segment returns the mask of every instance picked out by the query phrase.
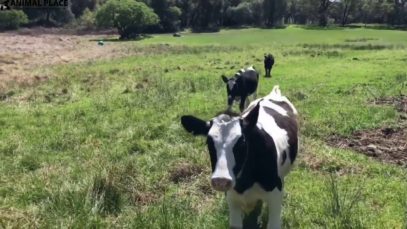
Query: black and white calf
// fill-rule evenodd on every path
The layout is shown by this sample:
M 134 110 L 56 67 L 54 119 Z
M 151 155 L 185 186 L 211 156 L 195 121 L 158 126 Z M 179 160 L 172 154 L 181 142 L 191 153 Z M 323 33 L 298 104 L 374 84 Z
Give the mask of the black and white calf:
M 256 92 L 258 84 L 259 76 L 258 72 L 252 66 L 245 69 L 242 69 L 237 72 L 234 77 L 228 79 L 226 76 L 222 76 L 223 81 L 226 83 L 227 94 L 228 98 L 228 110 L 231 110 L 232 105 L 234 100 L 240 100 L 240 106 L 239 104 L 240 111 L 243 111 L 245 107 L 245 103 L 248 96 Z
M 266 202 L 269 208 L 268 223 L 268 229 L 281 227 L 281 214 L 283 197 L 284 177 L 288 174 L 297 155 L 298 143 L 297 111 L 290 101 L 284 96 L 282 96 L 278 86 L 275 86 L 270 94 L 260 99 L 254 100 L 240 117 L 221 114 L 207 122 L 192 116 L 182 116 L 181 121 L 184 128 L 189 132 L 195 135 L 202 135 L 207 136 L 207 142 L 212 168 L 211 184 L 216 191 L 225 191 L 229 209 L 230 228 L 242 228 L 242 222 L 243 212 L 250 212 L 259 200 Z
M 265 69 L 266 77 L 271 77 L 271 71 L 275 61 L 274 62 L 274 58 L 272 54 L 265 54 L 264 57 L 264 65 Z

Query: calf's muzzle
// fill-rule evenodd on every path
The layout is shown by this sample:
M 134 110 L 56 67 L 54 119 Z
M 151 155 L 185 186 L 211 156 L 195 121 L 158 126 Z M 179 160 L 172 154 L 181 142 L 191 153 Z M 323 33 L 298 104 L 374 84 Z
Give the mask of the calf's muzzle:
M 232 181 L 231 179 L 223 178 L 212 178 L 211 181 L 212 187 L 217 191 L 223 191 L 221 192 L 228 191 L 232 186 Z

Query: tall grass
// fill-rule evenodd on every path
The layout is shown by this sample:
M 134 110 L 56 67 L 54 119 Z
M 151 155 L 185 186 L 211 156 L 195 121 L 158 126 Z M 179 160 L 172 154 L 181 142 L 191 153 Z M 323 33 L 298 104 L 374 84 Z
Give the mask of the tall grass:
M 331 148 L 324 143 L 324 139 L 331 134 L 347 135 L 357 130 L 397 123 L 398 114 L 393 107 L 370 106 L 368 102 L 376 96 L 393 96 L 406 89 L 399 86 L 404 80 L 405 50 L 396 48 L 400 45 L 407 45 L 405 35 L 397 31 L 350 30 L 320 31 L 289 28 L 285 30 L 230 30 L 215 34 L 187 34 L 179 39 L 164 35 L 133 43 L 134 48 L 127 51 L 133 56 L 107 61 L 94 61 L 69 65 L 61 65 L 45 71 L 55 76 L 47 82 L 30 88 L 15 88 L 13 95 L 0 102 L 0 225 L 7 228 L 40 227 L 99 228 L 103 227 L 144 228 L 228 228 L 227 209 L 223 194 L 213 192 L 209 184 L 210 168 L 204 139 L 194 138 L 185 133 L 179 123 L 180 115 L 193 114 L 207 120 L 226 107 L 225 86 L 219 77 L 223 74 L 233 75 L 239 68 L 253 64 L 262 74 L 262 54 L 272 52 L 277 60 L 271 79 L 260 78 L 259 96 L 266 95 L 275 84 L 279 84 L 284 94 L 290 98 L 300 112 L 302 145 L 298 165 L 286 179 L 286 192 L 282 222 L 286 228 L 356 227 L 399 228 L 405 226 L 406 208 L 396 197 L 406 195 L 407 185 L 404 168 L 383 164 L 352 152 Z M 358 39 L 357 44 L 378 48 L 357 49 L 344 39 Z M 331 177 L 326 171 L 340 171 L 341 177 Z M 306 48 L 302 44 L 315 44 Z
M 353 187 L 350 191 L 350 187 L 341 187 L 338 181 L 338 177 L 334 173 L 330 173 L 327 190 L 329 194 L 329 200 L 326 205 L 326 214 L 330 216 L 334 219 L 334 228 L 365 228 L 362 220 L 360 220 L 358 212 L 356 211 L 360 211 L 357 206 L 364 201 L 364 197 L 362 191 L 363 187 L 363 183 L 359 184 L 357 187 Z

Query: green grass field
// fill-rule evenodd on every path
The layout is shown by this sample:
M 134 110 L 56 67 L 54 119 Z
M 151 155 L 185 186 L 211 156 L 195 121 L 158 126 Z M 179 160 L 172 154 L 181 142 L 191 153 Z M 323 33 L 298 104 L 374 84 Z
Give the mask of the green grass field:
M 263 73 L 262 60 L 264 52 L 272 52 L 276 59 L 272 79 L 261 78 L 258 95 L 266 95 L 276 83 L 299 110 L 301 121 L 301 152 L 295 167 L 286 179 L 286 189 L 283 214 L 284 228 L 407 228 L 407 168 L 382 163 L 357 153 L 327 146 L 326 139 L 333 134 L 348 136 L 354 131 L 396 124 L 399 116 L 393 107 L 372 105 L 369 101 L 375 97 L 392 96 L 407 91 L 400 86 L 407 80 L 407 35 L 406 31 L 354 29 L 313 30 L 295 27 L 285 29 L 269 30 L 258 29 L 230 30 L 207 34 L 184 34 L 180 39 L 168 35 L 159 35 L 140 41 L 132 41 L 128 51 L 133 56 L 109 61 L 90 61 L 80 64 L 62 65 L 34 71 L 53 75 L 52 80 L 34 87 L 14 89 L 15 93 L 11 98 L 0 102 L 0 228 L 181 228 L 228 228 L 227 210 L 224 194 L 212 192 L 209 182 L 210 172 L 209 156 L 203 139 L 192 137 L 183 130 L 179 123 L 180 115 L 192 114 L 209 119 L 226 107 L 226 92 L 220 74 L 231 75 L 244 66 L 253 65 Z

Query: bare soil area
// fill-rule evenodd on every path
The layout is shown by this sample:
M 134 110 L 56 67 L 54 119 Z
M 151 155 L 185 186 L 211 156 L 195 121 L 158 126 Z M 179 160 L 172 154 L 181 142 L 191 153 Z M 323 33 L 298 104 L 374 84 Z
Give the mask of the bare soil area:
M 328 141 L 330 145 L 341 148 L 351 149 L 382 161 L 407 167 L 407 119 L 406 121 L 407 113 L 407 96 L 403 96 L 384 98 L 375 101 L 375 104 L 379 104 L 394 105 L 397 110 L 401 113 L 400 115 L 399 124 L 395 127 L 384 127 L 377 129 L 368 130 L 355 132 L 351 137 L 347 138 L 339 136 L 332 136 Z
M 406 95 L 403 95 L 395 97 L 390 97 L 380 98 L 374 101 L 375 104 L 382 105 L 394 105 L 397 111 L 407 114 L 407 97 Z
M 169 174 L 170 174 L 170 180 L 174 183 L 187 182 L 203 172 L 204 170 L 203 168 L 199 166 L 194 164 L 184 163 L 180 163 L 172 169 L 171 170 Z
M 72 63 L 98 59 L 114 58 L 126 55 L 124 51 L 127 45 L 122 42 L 110 42 L 106 43 L 102 46 L 98 45 L 99 38 L 112 38 L 116 36 L 109 34 L 85 35 L 70 35 L 61 29 L 54 29 L 36 28 L 34 29 L 26 29 L 18 31 L 0 33 L 0 93 L 5 94 L 10 86 L 29 86 L 42 81 L 46 80 L 50 77 L 45 72 L 41 71 L 42 67 L 48 67 L 57 64 Z

